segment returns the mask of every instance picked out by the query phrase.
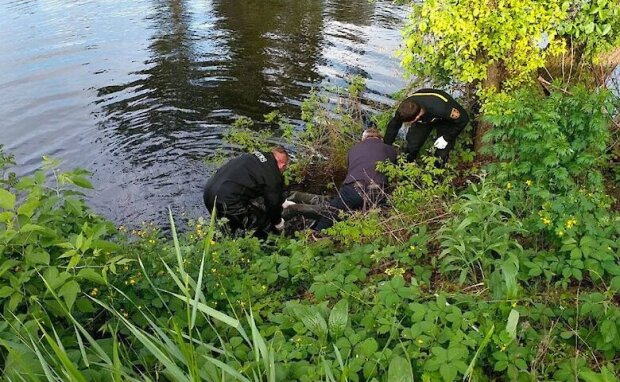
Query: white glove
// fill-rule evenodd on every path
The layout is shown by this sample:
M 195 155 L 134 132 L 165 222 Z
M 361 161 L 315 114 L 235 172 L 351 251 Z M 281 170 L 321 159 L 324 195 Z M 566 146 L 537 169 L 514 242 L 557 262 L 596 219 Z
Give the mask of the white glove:
M 441 136 L 435 141 L 434 146 L 434 147 L 438 149 L 442 149 L 446 148 L 448 143 L 443 137 L 444 136 Z
M 292 201 L 288 200 L 285 200 L 283 204 L 282 205 L 283 208 L 287 208 L 291 206 L 291 205 L 295 205 L 296 203 Z
M 281 219 L 280 223 L 278 223 L 278 224 L 274 226 L 278 231 L 280 231 L 284 229 L 284 223 L 285 223 L 284 219 Z

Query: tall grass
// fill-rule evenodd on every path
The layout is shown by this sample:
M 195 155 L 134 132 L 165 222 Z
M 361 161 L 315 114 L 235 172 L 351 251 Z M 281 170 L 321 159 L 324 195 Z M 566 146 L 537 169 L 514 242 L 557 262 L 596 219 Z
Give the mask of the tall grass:
M 12 316 L 11 330 L 14 335 L 14 341 L 1 341 L 12 359 L 21 359 L 28 353 L 35 365 L 27 372 L 6 370 L 5 378 L 10 381 L 74 381 L 78 382 L 91 380 L 93 371 L 103 373 L 105 380 L 119 381 L 145 381 L 166 380 L 182 382 L 197 381 L 207 381 L 276 382 L 274 349 L 260 334 L 251 311 L 242 319 L 228 315 L 209 306 L 202 291 L 205 261 L 215 229 L 213 213 L 208 233 L 204 240 L 204 248 L 198 275 L 191 275 L 184 269 L 184 258 L 179 242 L 171 210 L 169 214 L 177 265 L 175 269 L 164 262 L 168 275 L 176 284 L 177 290 L 159 290 L 146 275 L 148 282 L 160 300 L 169 317 L 174 317 L 163 296 L 170 295 L 184 302 L 185 315 L 179 323 L 176 318 L 164 319 L 161 313 L 154 312 L 147 308 L 139 309 L 147 325 L 139 326 L 128 317 L 102 300 L 92 297 L 92 301 L 113 318 L 117 324 L 112 333 L 112 355 L 102 349 L 101 340 L 95 339 L 66 307 L 61 299 L 47 283 L 48 290 L 64 312 L 75 334 L 75 340 L 79 349 L 79 357 L 72 351 L 65 348 L 66 338 L 61 339 L 53 324 L 47 319 Z M 240 365 L 221 334 L 222 324 L 238 333 L 250 348 L 254 358 L 253 365 L 246 370 L 239 370 L 233 365 Z M 148 369 L 131 364 L 128 354 L 134 351 L 130 343 L 138 344 L 146 354 L 156 360 L 155 366 Z M 197 324 L 200 316 L 200 322 L 207 322 L 220 341 L 216 344 L 205 341 Z M 123 298 L 135 305 L 129 296 L 121 289 L 111 286 Z M 119 332 L 131 334 L 129 339 L 123 338 Z M 140 258 L 139 263 L 147 276 Z M 249 328 L 249 334 L 244 327 Z

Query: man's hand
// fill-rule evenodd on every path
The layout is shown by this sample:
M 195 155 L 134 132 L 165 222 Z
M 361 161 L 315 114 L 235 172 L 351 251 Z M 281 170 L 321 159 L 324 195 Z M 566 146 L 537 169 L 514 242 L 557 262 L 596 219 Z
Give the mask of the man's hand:
M 444 136 L 441 136 L 435 141 L 434 146 L 435 148 L 440 149 L 444 149 L 446 148 L 448 143 L 443 137 Z
M 277 230 L 280 231 L 282 231 L 284 228 L 284 223 L 285 223 L 284 219 L 281 219 L 279 223 L 273 227 Z

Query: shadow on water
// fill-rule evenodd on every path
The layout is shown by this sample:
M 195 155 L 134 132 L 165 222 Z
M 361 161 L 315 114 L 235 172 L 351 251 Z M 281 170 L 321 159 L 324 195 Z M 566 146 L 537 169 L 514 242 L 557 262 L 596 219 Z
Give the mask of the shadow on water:
M 213 169 L 203 164 L 203 158 L 222 146 L 221 136 L 236 117 L 247 116 L 260 121 L 265 114 L 277 108 L 298 124 L 300 104 L 313 87 L 342 86 L 350 75 L 360 74 L 368 78 L 369 98 L 379 102 L 389 102 L 388 94 L 404 85 L 393 52 L 400 42 L 399 28 L 406 11 L 388 2 L 360 0 L 220 0 L 204 1 L 182 0 L 137 1 L 130 6 L 114 0 L 105 6 L 88 3 L 73 4 L 68 10 L 70 16 L 83 21 L 82 38 L 78 41 L 74 34 L 59 34 L 57 43 L 80 47 L 74 63 L 89 69 L 77 79 L 72 100 L 82 107 L 81 116 L 67 114 L 62 133 L 77 138 L 57 141 L 59 146 L 53 153 L 70 164 L 82 165 L 93 171 L 96 190 L 90 196 L 94 208 L 119 223 L 134 225 L 143 220 L 166 222 L 166 206 L 193 216 L 206 214 L 201 198 L 201 188 Z M 32 17 L 20 12 L 20 20 L 8 25 L 30 39 L 32 32 L 44 45 L 43 32 L 21 30 L 34 18 L 65 17 L 60 3 L 43 12 L 35 3 L 11 2 L 11 6 L 31 11 Z M 28 75 L 41 75 L 39 85 L 58 76 L 67 81 L 71 74 L 56 72 L 37 64 Z M 16 93 L 26 88 L 23 78 L 0 79 L 0 86 Z M 25 53 L 18 59 L 50 61 L 50 57 L 71 54 L 60 50 L 38 59 L 39 53 Z M 42 102 L 55 90 L 54 82 L 46 83 L 37 99 Z M 22 115 L 1 129 L 18 129 L 26 119 Z M 9 112 L 20 104 L 0 103 L 0 113 Z M 26 151 L 33 145 L 26 141 L 9 149 Z M 46 126 L 41 116 L 33 113 L 25 117 Z M 89 110 L 91 126 L 84 126 L 83 112 Z M 42 136 L 49 127 L 31 134 Z

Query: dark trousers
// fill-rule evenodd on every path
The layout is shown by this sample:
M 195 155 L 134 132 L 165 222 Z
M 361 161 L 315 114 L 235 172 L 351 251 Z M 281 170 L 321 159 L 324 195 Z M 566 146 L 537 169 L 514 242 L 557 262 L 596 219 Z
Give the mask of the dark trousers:
M 406 136 L 407 146 L 406 144 L 407 160 L 410 162 L 414 161 L 417 157 L 419 152 L 433 129 L 436 129 L 437 138 L 443 136 L 448 143 L 444 149 L 435 149 L 435 156 L 440 159 L 440 165 L 448 162 L 449 154 L 455 144 L 457 133 L 452 139 L 447 137 L 457 128 L 461 133 L 462 128 L 448 121 L 438 121 L 426 124 L 416 123 L 409 127 Z
M 316 230 L 321 230 L 331 227 L 336 219 L 340 211 L 359 210 L 374 205 L 378 205 L 382 200 L 384 196 L 383 188 L 377 186 L 373 187 L 366 187 L 360 184 L 344 184 L 339 190 L 339 195 L 330 200 L 327 213 L 320 218 L 314 228 Z
M 235 234 L 243 230 L 247 231 L 252 230 L 257 238 L 266 238 L 268 234 L 272 229 L 271 223 L 266 213 L 266 209 L 262 198 L 252 200 L 242 208 L 231 210 L 223 203 L 214 202 L 214 199 L 205 193 L 204 198 L 205 205 L 211 213 L 215 209 L 217 219 L 226 218 L 227 222 L 224 228 L 226 233 Z

